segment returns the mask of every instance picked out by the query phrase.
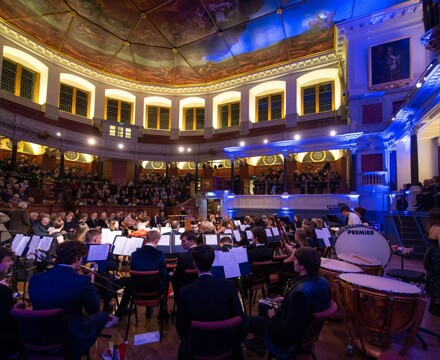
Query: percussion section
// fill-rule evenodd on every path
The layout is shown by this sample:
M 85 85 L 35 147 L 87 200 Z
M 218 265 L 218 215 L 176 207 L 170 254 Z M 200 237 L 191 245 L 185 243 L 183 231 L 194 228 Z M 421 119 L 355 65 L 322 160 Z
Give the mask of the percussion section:
M 337 302 L 336 295 L 336 291 L 334 282 L 338 275 L 344 273 L 361 273 L 364 271 L 359 267 L 349 263 L 334 259 L 325 258 L 321 258 L 320 275 L 328 281 L 330 285 L 333 300 Z
M 423 318 L 426 302 L 422 295 L 421 289 L 414 285 L 392 279 L 364 274 L 345 273 L 339 275 L 335 281 L 336 293 L 339 306 L 346 315 L 346 322 L 349 333 L 349 338 L 353 340 L 353 344 L 358 347 L 369 356 L 377 357 L 390 346 L 393 334 L 406 332 L 408 335 L 399 354 L 404 355 L 415 338 Z
M 352 254 L 345 253 L 336 254 L 338 258 L 344 262 L 355 265 L 361 268 L 365 274 L 371 275 L 382 276 L 384 271 L 381 260 L 375 257 L 368 256 L 364 255 Z
M 372 228 L 361 225 L 357 225 L 344 228 L 338 233 L 335 244 L 335 251 L 337 255 L 342 254 L 354 254 L 362 258 L 368 257 L 380 259 L 382 267 L 385 267 L 391 259 L 391 249 L 388 240 L 378 231 Z

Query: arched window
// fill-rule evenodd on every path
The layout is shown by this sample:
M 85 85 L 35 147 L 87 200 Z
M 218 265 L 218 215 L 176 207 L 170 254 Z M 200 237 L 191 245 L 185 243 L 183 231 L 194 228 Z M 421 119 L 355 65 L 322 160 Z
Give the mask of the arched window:
M 241 93 L 236 91 L 232 91 L 230 92 L 224 93 L 217 96 L 213 99 L 213 106 L 214 110 L 213 119 L 213 124 L 215 128 L 219 129 L 223 128 L 227 128 L 239 125 L 241 118 L 240 103 L 241 97 Z
M 165 98 L 159 97 L 149 97 L 144 99 L 145 109 L 145 127 L 149 129 L 166 130 L 170 130 L 171 116 L 171 100 Z
M 181 124 L 179 127 L 180 129 L 185 131 L 198 130 L 203 130 L 205 123 L 205 100 L 201 98 L 192 97 L 180 101 L 180 114 Z
M 256 86 L 250 90 L 249 94 L 250 96 L 249 102 L 250 106 L 249 116 L 252 122 L 261 122 L 282 119 L 284 118 L 285 110 L 285 81 L 270 81 Z
M 91 83 L 75 75 L 63 73 L 60 76 L 60 85 L 59 108 L 62 111 L 67 112 L 72 114 L 89 118 L 94 116 L 90 114 L 94 112 L 94 107 L 92 101 L 94 106 L 95 86 Z
M 125 91 L 114 89 L 107 89 L 105 92 L 106 99 L 105 108 L 105 119 L 129 125 L 133 123 L 134 106 L 135 100 L 135 96 Z

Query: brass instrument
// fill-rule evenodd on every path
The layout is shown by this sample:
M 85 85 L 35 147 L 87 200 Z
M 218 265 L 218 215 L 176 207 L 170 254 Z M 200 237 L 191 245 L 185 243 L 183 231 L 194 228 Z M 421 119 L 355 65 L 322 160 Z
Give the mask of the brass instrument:
M 0 280 L 6 280 L 6 282 L 9 287 L 13 292 L 12 294 L 12 298 L 17 301 L 18 300 L 24 295 L 16 289 L 16 284 L 14 287 L 14 274 L 11 270 L 11 272 L 2 274 L 0 274 Z
M 83 274 L 92 274 L 96 277 L 103 279 L 107 281 L 109 285 L 117 287 L 120 289 L 123 288 L 118 284 L 115 283 L 108 278 L 98 273 L 99 267 L 98 263 L 91 261 L 92 262 L 87 262 L 83 265 L 79 265 L 79 270 L 83 272 Z M 107 291 L 117 294 L 117 291 L 113 290 L 114 289 L 109 288 L 98 282 L 94 282 L 94 284 L 102 288 Z
M 264 304 L 276 310 L 281 306 L 281 303 L 275 299 L 270 298 L 267 298 L 263 299 L 259 299 L 258 302 L 262 304 Z
M 87 273 L 92 273 L 96 275 L 98 275 L 97 274 L 99 267 L 98 263 L 94 262 L 88 262 L 83 265 L 79 265 L 80 269 Z

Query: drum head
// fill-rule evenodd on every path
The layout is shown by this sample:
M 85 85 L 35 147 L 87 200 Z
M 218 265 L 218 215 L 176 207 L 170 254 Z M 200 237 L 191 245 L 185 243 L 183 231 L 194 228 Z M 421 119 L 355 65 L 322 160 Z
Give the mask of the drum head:
M 340 232 L 336 240 L 335 247 L 335 251 L 337 255 L 343 253 L 364 255 L 379 259 L 382 263 L 383 268 L 387 265 L 391 257 L 391 249 L 387 239 L 378 231 L 372 228 L 361 225 L 346 228 Z
M 357 266 L 343 261 L 332 259 L 326 258 L 322 258 L 321 261 L 321 268 L 335 272 L 340 273 L 362 273 L 363 271 L 361 268 Z
M 352 285 L 366 288 L 380 292 L 390 293 L 404 295 L 417 295 L 421 293 L 421 289 L 414 285 L 402 282 L 398 280 L 382 277 L 363 274 L 345 273 L 338 275 L 341 280 Z

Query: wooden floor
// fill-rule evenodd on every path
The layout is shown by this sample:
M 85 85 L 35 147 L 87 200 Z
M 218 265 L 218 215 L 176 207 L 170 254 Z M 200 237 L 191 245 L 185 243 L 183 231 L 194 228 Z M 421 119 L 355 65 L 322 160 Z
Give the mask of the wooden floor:
M 154 313 L 152 318 L 146 320 L 144 309 L 139 308 L 139 324 L 135 326 L 134 315 L 132 318 L 126 356 L 127 360 L 141 359 L 168 360 L 177 358 L 178 340 L 174 324 L 169 320 L 165 323 L 162 341 L 155 343 L 137 346 L 133 345 L 133 335 L 159 330 L 159 322 Z M 316 345 L 316 355 L 319 360 L 350 359 L 344 352 L 348 341 L 347 331 L 343 321 L 326 321 L 319 340 Z M 413 359 L 436 360 L 440 358 L 440 343 L 438 339 L 430 335 L 423 335 L 428 345 L 428 350 L 423 350 L 420 343 L 417 339 L 406 355 L 405 359 Z M 111 336 L 110 342 L 122 343 L 125 333 L 127 317 L 123 317 L 116 327 L 104 329 L 103 333 Z M 440 334 L 440 317 L 433 317 L 426 309 L 422 326 Z M 101 354 L 108 345 L 109 338 L 100 337 L 95 345 L 91 350 L 91 359 L 102 359 Z M 421 261 L 412 259 L 405 259 L 405 269 L 409 269 L 423 271 Z M 400 268 L 400 258 L 394 255 L 386 269 Z M 399 350 L 403 340 L 403 336 L 396 336 L 393 340 L 392 349 Z M 264 358 L 246 350 L 244 350 L 244 359 L 262 359 Z M 368 357 L 355 348 L 352 359 L 368 359 Z M 169 300 L 169 309 L 173 308 L 172 300 Z

